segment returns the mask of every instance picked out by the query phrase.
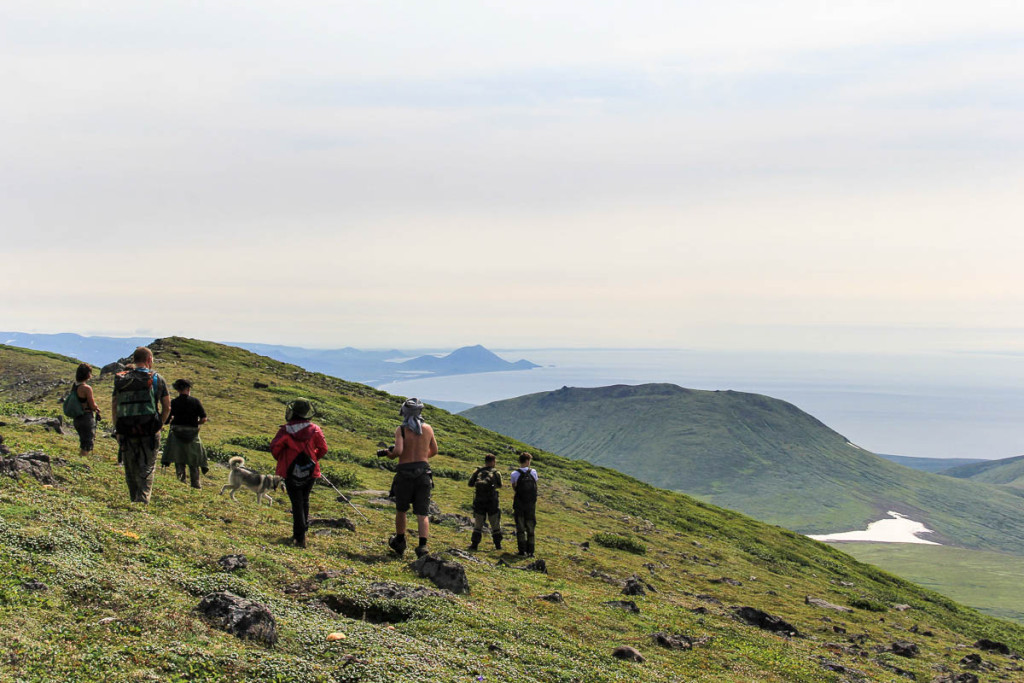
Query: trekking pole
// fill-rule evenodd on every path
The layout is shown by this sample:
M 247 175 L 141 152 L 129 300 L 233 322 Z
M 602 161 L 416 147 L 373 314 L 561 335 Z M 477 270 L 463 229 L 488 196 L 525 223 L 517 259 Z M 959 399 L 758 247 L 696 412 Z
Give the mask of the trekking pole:
M 331 481 L 321 472 L 321 478 L 336 491 L 338 495 L 342 500 L 350 505 L 365 521 L 369 523 L 369 519 L 357 508 L 354 505 L 341 491 L 337 489 Z

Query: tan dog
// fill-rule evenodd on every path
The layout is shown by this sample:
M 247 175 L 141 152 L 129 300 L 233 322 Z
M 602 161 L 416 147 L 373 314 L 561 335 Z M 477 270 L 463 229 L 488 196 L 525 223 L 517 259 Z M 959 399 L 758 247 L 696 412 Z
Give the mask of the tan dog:
M 234 456 L 228 460 L 229 470 L 228 483 L 218 492 L 222 495 L 224 491 L 230 489 L 230 498 L 235 501 L 235 492 L 243 486 L 256 494 L 257 503 L 261 504 L 264 498 L 272 506 L 273 500 L 266 492 L 272 489 L 277 490 L 284 482 L 283 478 L 273 475 L 266 475 L 260 474 L 244 467 L 245 461 L 241 456 Z

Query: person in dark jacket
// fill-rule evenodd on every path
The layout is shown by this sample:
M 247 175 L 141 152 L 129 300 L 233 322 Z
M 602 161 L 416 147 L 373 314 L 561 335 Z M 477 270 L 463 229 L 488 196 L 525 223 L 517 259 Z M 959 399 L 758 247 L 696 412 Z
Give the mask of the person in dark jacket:
M 186 479 L 186 467 L 188 472 L 188 480 L 192 488 L 201 489 L 200 478 L 200 471 L 205 474 L 208 470 L 207 459 L 199 436 L 200 426 L 207 422 L 207 414 L 200 400 L 191 396 L 192 382 L 187 379 L 178 379 L 171 386 L 180 394 L 171 401 L 171 414 L 169 420 L 169 435 L 164 445 L 161 462 L 164 467 L 174 464 L 177 478 L 184 483 Z
M 493 542 L 496 549 L 501 550 L 502 533 L 500 524 L 501 516 L 498 491 L 502 486 L 502 479 L 501 474 L 496 468 L 496 455 L 489 453 L 485 455 L 484 466 L 477 469 L 469 479 L 468 486 L 475 489 L 473 502 L 474 528 L 471 539 L 470 550 L 477 550 L 483 534 L 483 526 L 485 521 L 489 523 Z
M 513 508 L 516 529 L 518 549 L 518 555 L 533 557 L 535 548 L 535 539 L 537 487 L 538 473 L 530 466 L 532 459 L 531 454 L 524 452 L 519 457 L 519 467 L 511 473 L 511 483 L 514 491 Z
M 309 496 L 316 479 L 321 476 L 319 460 L 329 451 L 321 428 L 309 420 L 313 415 L 313 407 L 307 399 L 299 398 L 289 404 L 286 409 L 286 424 L 280 427 L 270 446 L 271 453 L 277 462 L 276 475 L 284 478 L 286 490 L 292 505 L 293 525 L 293 542 L 298 547 L 305 548 L 309 514 Z

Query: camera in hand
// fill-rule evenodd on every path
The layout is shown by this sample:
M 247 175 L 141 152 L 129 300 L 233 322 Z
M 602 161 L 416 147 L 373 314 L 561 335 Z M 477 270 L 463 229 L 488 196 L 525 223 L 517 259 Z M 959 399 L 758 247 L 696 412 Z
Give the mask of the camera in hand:
M 376 453 L 377 457 L 385 457 L 389 455 L 394 449 L 393 445 L 386 448 L 379 449 Z

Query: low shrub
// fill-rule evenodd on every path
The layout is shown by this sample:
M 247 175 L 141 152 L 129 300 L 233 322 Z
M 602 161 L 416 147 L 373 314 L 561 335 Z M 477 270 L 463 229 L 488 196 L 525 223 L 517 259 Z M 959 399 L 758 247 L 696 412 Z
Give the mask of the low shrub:
M 608 533 L 597 533 L 592 540 L 597 544 L 607 548 L 622 550 L 640 555 L 645 555 L 647 551 L 646 545 L 642 542 L 632 537 L 619 535 Z

